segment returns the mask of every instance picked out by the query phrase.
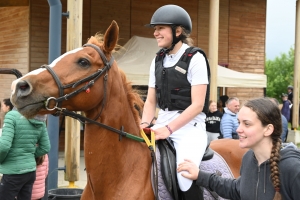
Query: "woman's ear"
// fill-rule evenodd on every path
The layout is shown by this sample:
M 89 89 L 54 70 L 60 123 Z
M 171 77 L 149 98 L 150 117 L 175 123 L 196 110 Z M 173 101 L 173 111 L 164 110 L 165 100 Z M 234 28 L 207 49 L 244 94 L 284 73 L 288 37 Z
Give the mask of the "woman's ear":
M 182 27 L 178 26 L 176 28 L 176 37 L 180 36 L 181 35 L 183 30 L 182 31 Z
M 273 124 L 268 124 L 266 127 L 266 129 L 264 133 L 264 137 L 265 135 L 266 137 L 271 135 L 273 133 L 274 129 L 274 128 Z

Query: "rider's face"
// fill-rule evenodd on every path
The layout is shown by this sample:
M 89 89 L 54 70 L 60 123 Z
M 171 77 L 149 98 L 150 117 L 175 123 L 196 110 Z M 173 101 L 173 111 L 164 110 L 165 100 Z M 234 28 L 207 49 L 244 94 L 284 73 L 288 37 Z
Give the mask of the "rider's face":
M 172 42 L 172 30 L 170 26 L 166 25 L 156 25 L 154 28 L 154 36 L 157 41 L 158 45 L 158 47 L 163 48 L 169 48 L 171 46 Z

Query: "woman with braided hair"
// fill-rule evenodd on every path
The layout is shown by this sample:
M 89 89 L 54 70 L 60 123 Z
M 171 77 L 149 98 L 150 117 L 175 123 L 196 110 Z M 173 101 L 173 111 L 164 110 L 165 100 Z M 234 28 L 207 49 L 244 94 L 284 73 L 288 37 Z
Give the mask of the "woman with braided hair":
M 189 160 L 179 164 L 178 172 L 185 171 L 189 172 L 180 174 L 185 177 L 196 181 L 197 185 L 205 187 L 216 192 L 221 196 L 228 199 L 259 200 L 278 200 L 282 199 L 287 200 L 292 200 L 299 199 L 300 193 L 300 152 L 295 145 L 291 143 L 283 147 L 281 140 L 282 125 L 281 118 L 281 114 L 279 108 L 268 98 L 259 98 L 250 100 L 244 104 L 240 111 L 238 116 L 239 126 L 237 130 L 239 137 L 241 148 L 250 148 L 250 150 L 244 155 L 240 172 L 241 176 L 236 179 L 223 178 L 215 174 L 207 173 L 199 170 L 197 166 Z

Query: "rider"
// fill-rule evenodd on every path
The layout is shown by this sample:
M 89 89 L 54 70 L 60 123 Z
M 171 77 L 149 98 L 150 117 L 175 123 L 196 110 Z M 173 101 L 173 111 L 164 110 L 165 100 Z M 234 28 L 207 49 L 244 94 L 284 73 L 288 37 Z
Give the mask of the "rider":
M 141 128 L 147 127 L 155 116 L 156 106 L 160 108 L 157 120 L 155 124 L 152 128 L 155 133 L 156 140 L 163 139 L 168 137 L 173 141 L 176 151 L 176 158 L 177 164 L 183 162 L 185 158 L 189 158 L 199 166 L 207 145 L 207 136 L 205 128 L 205 120 L 206 116 L 203 111 L 208 82 L 208 76 L 206 60 L 204 56 L 198 52 L 191 58 L 189 66 L 187 70 L 180 68 L 177 63 L 184 53 L 186 49 L 192 46 L 192 40 L 189 36 L 192 30 L 192 24 L 189 14 L 182 8 L 176 5 L 165 5 L 156 10 L 152 17 L 149 26 L 154 28 L 154 37 L 156 38 L 158 45 L 161 49 L 158 55 L 163 55 L 163 62 L 155 62 L 157 58 L 154 58 L 151 64 L 147 98 L 145 102 L 142 118 Z M 202 191 L 194 182 L 178 174 L 177 176 L 180 188 L 185 198 L 191 200 L 202 199 Z M 175 98 L 172 96 L 175 92 L 177 94 Z

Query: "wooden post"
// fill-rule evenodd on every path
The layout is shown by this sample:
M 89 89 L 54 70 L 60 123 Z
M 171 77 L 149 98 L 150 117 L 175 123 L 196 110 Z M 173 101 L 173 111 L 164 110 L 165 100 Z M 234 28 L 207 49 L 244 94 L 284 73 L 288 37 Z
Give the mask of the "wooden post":
M 300 12 L 300 0 L 297 0 L 296 3 L 296 7 L 295 34 L 295 39 L 294 62 L 294 79 L 293 98 L 293 105 L 292 109 L 293 109 L 292 128 L 297 129 L 299 125 L 299 78 L 300 58 Z
M 218 101 L 217 100 L 217 79 L 218 59 L 218 53 L 219 33 L 219 0 L 210 0 L 210 6 L 209 27 L 209 53 L 208 57 L 210 65 L 211 74 L 210 89 L 210 100 Z
M 65 163 L 66 169 L 65 176 L 65 180 L 69 182 L 69 187 L 75 187 L 74 182 L 79 180 L 80 158 L 80 122 L 70 117 L 66 117 L 65 124 Z M 82 18 L 83 0 L 68 0 L 67 4 L 67 8 L 69 12 L 69 17 L 67 21 L 67 51 L 69 51 L 82 46 Z

